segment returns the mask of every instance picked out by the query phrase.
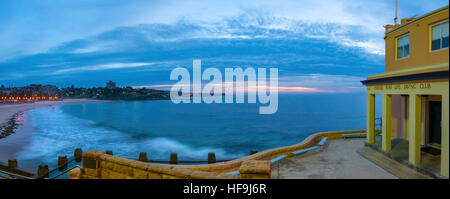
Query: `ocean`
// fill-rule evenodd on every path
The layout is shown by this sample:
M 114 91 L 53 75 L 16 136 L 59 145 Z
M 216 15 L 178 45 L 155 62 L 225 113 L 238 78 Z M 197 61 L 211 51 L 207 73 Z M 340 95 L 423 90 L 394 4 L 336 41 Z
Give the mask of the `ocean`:
M 140 152 L 147 152 L 149 160 L 168 160 L 171 153 L 178 153 L 178 160 L 207 160 L 208 152 L 215 152 L 217 160 L 232 159 L 248 155 L 251 150 L 262 150 L 294 144 L 300 142 L 308 136 L 314 133 L 328 131 L 365 129 L 366 123 L 366 93 L 351 93 L 349 94 L 280 94 L 279 99 L 278 111 L 271 115 L 258 115 L 259 104 L 174 104 L 170 101 L 126 101 L 49 106 L 25 112 L 26 125 L 31 125 L 33 131 L 28 142 L 16 155 L 21 167 L 35 170 L 39 164 L 47 164 L 51 167 L 55 167 L 57 163 L 57 157 L 63 155 L 72 156 L 75 148 L 80 148 L 84 151 L 93 150 L 111 150 L 116 155 L 123 157 L 137 159 Z

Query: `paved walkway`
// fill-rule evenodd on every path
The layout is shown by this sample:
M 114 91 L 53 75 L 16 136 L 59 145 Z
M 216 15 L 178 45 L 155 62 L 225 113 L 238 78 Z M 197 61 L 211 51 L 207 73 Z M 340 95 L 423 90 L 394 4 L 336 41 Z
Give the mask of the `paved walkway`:
M 375 163 L 396 176 L 402 179 L 434 179 L 431 177 L 423 174 L 413 169 L 412 169 L 405 165 L 392 159 L 381 153 L 368 147 L 366 147 L 362 149 L 357 150 L 359 154 Z
M 334 140 L 327 142 L 327 146 L 321 151 L 315 154 L 311 154 L 312 152 L 299 156 L 289 158 L 280 162 L 280 166 L 277 168 L 275 164 L 272 173 L 272 178 L 282 178 L 286 179 L 290 178 L 297 179 L 374 179 L 396 179 L 397 177 L 389 173 L 368 160 L 360 156 L 356 151 L 364 147 L 365 138 L 361 139 Z

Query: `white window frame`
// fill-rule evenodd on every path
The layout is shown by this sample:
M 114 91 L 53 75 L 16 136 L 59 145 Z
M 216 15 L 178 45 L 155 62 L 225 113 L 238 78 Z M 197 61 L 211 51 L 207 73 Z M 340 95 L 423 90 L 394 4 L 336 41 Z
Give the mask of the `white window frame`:
M 439 26 L 447 22 L 449 22 L 449 20 L 446 20 L 430 25 L 430 29 L 429 34 L 430 32 L 429 40 L 429 44 L 430 52 L 434 52 L 450 48 L 448 46 L 444 48 L 442 48 L 442 34 L 441 37 L 441 48 L 433 50 L 432 48 L 433 34 L 433 28 L 437 26 Z
M 410 41 L 411 37 L 410 39 L 410 35 L 411 34 L 407 33 L 405 34 L 404 34 L 395 38 L 395 56 L 396 60 L 401 60 L 407 58 L 409 58 L 410 54 L 411 45 Z M 399 39 L 400 39 L 404 37 L 405 37 L 407 36 L 409 37 L 408 42 L 409 48 L 408 52 L 408 56 L 406 56 L 399 58 L 398 55 L 398 43 Z

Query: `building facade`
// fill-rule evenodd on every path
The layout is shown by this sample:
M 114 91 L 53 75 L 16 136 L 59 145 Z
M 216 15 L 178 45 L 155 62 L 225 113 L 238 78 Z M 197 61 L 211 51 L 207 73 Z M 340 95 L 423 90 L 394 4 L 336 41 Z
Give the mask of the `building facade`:
M 405 156 L 410 166 L 415 167 L 425 167 L 437 170 L 440 176 L 445 178 L 449 178 L 449 7 L 447 6 L 416 18 L 402 19 L 401 24 L 391 25 L 386 25 L 385 44 L 385 72 L 367 77 L 362 83 L 367 87 L 367 144 L 375 144 L 379 141 L 380 150 L 387 153 L 393 151 L 395 147 L 393 143 L 400 146 L 398 143 L 405 143 Z M 382 136 L 375 136 L 375 96 L 382 96 Z
M 106 83 L 106 88 L 111 89 L 117 88 L 116 87 L 116 83 L 111 81 L 110 79 L 110 81 Z
M 53 85 L 47 85 L 31 84 L 31 85 L 23 87 L 6 88 L 3 86 L 0 87 L 0 102 L 15 101 L 26 101 L 47 100 L 59 100 L 61 96 L 61 90 L 57 87 Z

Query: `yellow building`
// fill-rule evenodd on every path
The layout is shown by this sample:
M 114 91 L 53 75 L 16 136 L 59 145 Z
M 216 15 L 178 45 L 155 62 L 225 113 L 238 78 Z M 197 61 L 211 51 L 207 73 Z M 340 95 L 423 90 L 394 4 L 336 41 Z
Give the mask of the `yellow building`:
M 449 36 L 449 7 L 447 6 L 416 18 L 402 19 L 401 24 L 391 25 L 386 25 L 385 42 L 385 73 L 373 75 L 361 82 L 367 87 L 367 144 L 378 147 L 391 157 L 400 157 L 395 159 L 401 159 L 403 152 L 406 163 L 419 170 L 430 170 L 445 178 L 449 178 Z M 382 99 L 382 136 L 375 136 L 375 97 L 378 93 Z

